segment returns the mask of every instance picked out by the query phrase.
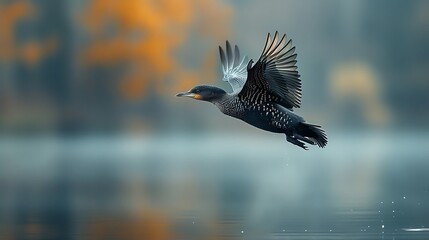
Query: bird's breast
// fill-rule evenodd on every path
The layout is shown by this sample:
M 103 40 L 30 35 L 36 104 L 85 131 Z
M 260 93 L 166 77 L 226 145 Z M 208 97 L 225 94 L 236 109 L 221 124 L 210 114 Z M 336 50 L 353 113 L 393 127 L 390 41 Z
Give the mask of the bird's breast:
M 242 101 L 239 99 L 235 97 L 236 98 L 229 98 L 223 101 L 217 102 L 215 104 L 220 110 L 220 111 L 226 115 L 237 118 L 242 118 L 244 115 L 245 111 L 245 107 Z

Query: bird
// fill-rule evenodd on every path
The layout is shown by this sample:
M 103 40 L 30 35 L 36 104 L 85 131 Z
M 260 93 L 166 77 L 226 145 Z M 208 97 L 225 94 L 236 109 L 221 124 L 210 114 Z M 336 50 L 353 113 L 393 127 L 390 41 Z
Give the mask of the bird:
M 286 33 L 280 38 L 277 30 L 273 37 L 268 33 L 263 51 L 258 61 L 254 64 L 253 59 L 247 60 L 246 56 L 240 59 L 240 51 L 236 44 L 233 50 L 230 43 L 226 40 L 226 51 L 219 45 L 219 51 L 223 73 L 222 80 L 229 83 L 232 88 L 232 92 L 228 93 L 224 90 L 215 86 L 199 85 L 186 92 L 176 94 L 177 97 L 187 97 L 197 100 L 209 102 L 217 106 L 223 114 L 239 119 L 253 126 L 270 132 L 285 134 L 287 141 L 308 151 L 307 144 L 316 145 L 322 148 L 326 146 L 328 141 L 326 133 L 321 126 L 307 123 L 304 118 L 294 113 L 294 108 L 300 108 L 302 86 L 299 74 L 297 70 L 297 55 L 292 40 L 287 38 Z

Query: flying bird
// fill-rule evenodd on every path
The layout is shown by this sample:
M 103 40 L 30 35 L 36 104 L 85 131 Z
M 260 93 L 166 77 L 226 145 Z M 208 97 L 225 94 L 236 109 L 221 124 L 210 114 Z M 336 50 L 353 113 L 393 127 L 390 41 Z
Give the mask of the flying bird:
M 219 51 L 224 75 L 222 80 L 229 82 L 234 92 L 228 93 L 217 87 L 204 85 L 196 86 L 187 92 L 179 93 L 175 96 L 182 97 L 187 97 L 212 103 L 218 107 L 222 113 L 241 120 L 260 129 L 276 133 L 285 133 L 287 141 L 304 149 L 308 149 L 305 143 L 325 147 L 327 143 L 327 135 L 320 126 L 306 123 L 304 119 L 293 112 L 293 108 L 299 108 L 301 103 L 301 81 L 297 69 L 297 55 L 291 39 L 288 40 L 285 33 L 280 39 L 277 31 L 272 38 L 269 33 L 259 60 L 253 66 L 253 60 L 248 61 L 246 57 L 240 58 L 240 52 L 237 45 L 232 49 L 230 43 L 226 40 L 226 53 L 219 45 Z

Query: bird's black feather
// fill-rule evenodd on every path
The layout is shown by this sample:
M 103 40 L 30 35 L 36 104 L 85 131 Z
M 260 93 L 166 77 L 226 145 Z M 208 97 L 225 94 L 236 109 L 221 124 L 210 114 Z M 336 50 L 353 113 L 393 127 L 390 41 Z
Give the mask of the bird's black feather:
M 278 32 L 276 32 L 273 39 L 271 39 L 271 35 L 268 34 L 264 49 L 257 63 L 248 71 L 248 75 L 246 83 L 242 91 L 242 95 L 247 91 L 253 91 L 254 88 L 261 88 L 266 90 L 272 94 L 281 98 L 284 102 L 284 106 L 290 109 L 294 107 L 299 108 L 301 103 L 301 81 L 297 70 L 295 48 L 292 44 L 291 40 L 287 40 L 285 35 L 279 40 Z

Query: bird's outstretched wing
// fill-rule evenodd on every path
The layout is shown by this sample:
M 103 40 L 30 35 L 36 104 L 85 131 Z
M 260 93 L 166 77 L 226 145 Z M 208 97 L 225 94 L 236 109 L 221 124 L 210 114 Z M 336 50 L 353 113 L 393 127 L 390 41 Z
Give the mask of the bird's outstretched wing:
M 254 91 L 257 89 L 262 89 L 268 91 L 269 93 L 282 98 L 282 105 L 290 109 L 294 107 L 299 108 L 301 101 L 301 81 L 297 70 L 295 48 L 292 43 L 292 40 L 288 40 L 284 34 L 280 40 L 277 31 L 273 38 L 268 34 L 264 49 L 258 61 L 252 68 L 252 59 L 247 66 L 248 72 L 247 80 L 240 94 L 246 94 L 246 91 Z
M 226 56 L 224 51 L 220 45 L 219 50 L 222 66 L 223 72 L 223 81 L 229 82 L 233 90 L 233 93 L 237 93 L 241 91 L 246 81 L 247 77 L 247 72 L 246 68 L 247 64 L 247 60 L 246 56 L 240 59 L 240 54 L 239 49 L 237 45 L 235 45 L 234 54 L 232 50 L 230 43 L 226 40 Z

